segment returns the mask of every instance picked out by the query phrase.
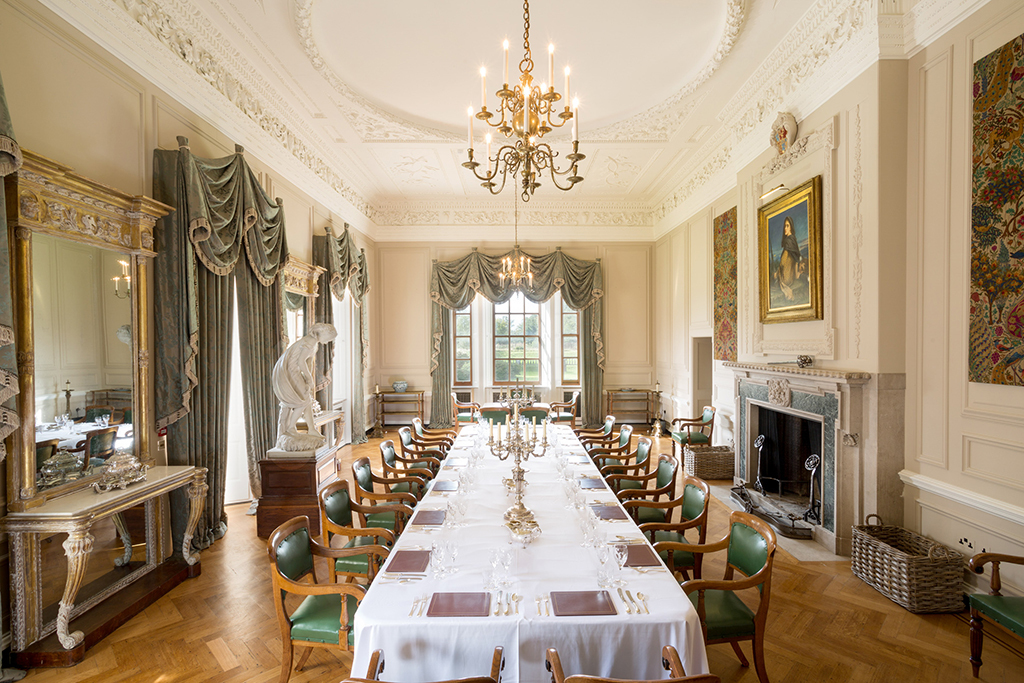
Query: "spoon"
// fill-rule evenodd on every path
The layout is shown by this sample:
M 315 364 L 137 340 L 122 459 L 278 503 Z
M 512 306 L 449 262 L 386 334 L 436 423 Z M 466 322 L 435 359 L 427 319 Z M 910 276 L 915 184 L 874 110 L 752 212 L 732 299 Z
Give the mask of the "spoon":
M 505 614 L 506 616 L 511 614 L 512 606 L 512 602 L 517 601 L 519 598 L 517 594 L 513 593 L 511 597 L 506 601 Z
M 637 595 L 638 599 L 642 602 L 644 607 L 645 613 L 650 614 L 649 609 L 647 603 L 647 597 L 643 592 L 638 591 Z
M 515 594 L 513 595 L 513 599 L 515 602 L 515 612 L 518 616 L 519 612 L 519 602 L 522 598 L 522 596 L 517 595 L 519 594 Z
M 536 596 L 536 601 L 537 613 L 539 617 L 542 613 L 541 608 L 541 598 L 540 596 Z

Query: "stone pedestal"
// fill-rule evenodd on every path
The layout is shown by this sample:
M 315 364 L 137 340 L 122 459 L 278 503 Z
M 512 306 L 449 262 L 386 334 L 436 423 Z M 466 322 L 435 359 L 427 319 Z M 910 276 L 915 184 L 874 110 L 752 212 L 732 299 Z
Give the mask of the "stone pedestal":
M 268 457 L 258 463 L 261 480 L 262 492 L 257 509 L 257 536 L 267 539 L 276 527 L 294 517 L 305 514 L 309 519 L 310 534 L 316 535 L 320 534 L 320 524 L 317 491 L 316 451 L 287 452 L 276 449 L 268 450 Z

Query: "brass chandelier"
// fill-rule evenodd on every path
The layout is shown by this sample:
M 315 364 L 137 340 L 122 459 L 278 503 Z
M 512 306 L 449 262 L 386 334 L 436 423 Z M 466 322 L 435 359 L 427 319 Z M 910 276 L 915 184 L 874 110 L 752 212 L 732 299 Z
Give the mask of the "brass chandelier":
M 568 102 L 570 77 L 570 67 L 565 68 L 565 105 L 560 111 L 557 104 L 564 98 L 554 88 L 554 45 L 548 47 L 548 82 L 535 85 L 532 73 L 534 66 L 529 40 L 530 19 L 529 0 L 524 0 L 524 56 L 519 65 L 519 82 L 510 90 L 508 74 L 509 42 L 504 40 L 504 80 L 502 89 L 495 93 L 499 99 L 497 113 L 501 117 L 495 121 L 495 113 L 487 109 L 486 68 L 481 68 L 483 102 L 480 110 L 474 113 L 469 107 L 469 138 L 468 161 L 463 163 L 493 195 L 503 190 L 509 177 L 515 178 L 519 173 L 523 201 L 528 201 L 540 183 L 539 177 L 547 173 L 555 187 L 566 192 L 584 179 L 578 172 L 578 162 L 586 157 L 578 152 L 578 99 L 573 99 L 571 110 Z M 511 141 L 501 146 L 495 155 L 491 156 L 491 133 L 486 134 L 486 160 L 482 174 L 478 169 L 482 164 L 474 160 L 473 118 L 479 119 Z M 557 166 L 558 153 L 542 140 L 547 133 L 566 125 L 572 120 L 572 152 L 564 158 L 570 163 L 561 171 Z M 562 177 L 567 185 L 559 183 Z
M 522 290 L 525 283 L 525 289 L 532 289 L 532 259 L 523 253 L 518 242 L 518 198 L 515 202 L 514 227 L 514 249 L 511 255 L 503 257 L 501 271 L 498 275 L 503 286 L 507 280 L 512 288 Z

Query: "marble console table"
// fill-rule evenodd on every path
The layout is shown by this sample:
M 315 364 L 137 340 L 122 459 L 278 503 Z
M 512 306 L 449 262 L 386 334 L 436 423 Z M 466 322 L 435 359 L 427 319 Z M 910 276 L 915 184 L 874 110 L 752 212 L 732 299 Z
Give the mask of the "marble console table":
M 147 480 L 119 490 L 96 494 L 92 489 L 85 489 L 24 511 L 10 512 L 0 522 L 0 530 L 9 534 L 11 575 L 13 658 L 18 666 L 70 666 L 83 658 L 85 650 L 182 580 L 200 575 L 199 556 L 191 550 L 191 542 L 203 510 L 207 492 L 206 469 L 193 466 L 160 466 L 149 468 Z M 91 530 L 95 523 L 111 516 L 126 552 L 113 563 L 119 567 L 127 565 L 131 559 L 132 542 L 121 513 L 139 504 L 146 505 L 146 561 L 139 567 L 76 606 L 76 598 L 85 576 L 94 539 Z M 63 547 L 67 561 L 67 577 L 55 620 L 44 623 L 41 539 L 58 533 L 68 533 Z M 186 486 L 190 507 L 180 558 L 163 559 L 167 554 L 163 516 L 157 506 L 159 496 Z M 84 630 L 70 630 L 70 621 L 94 609 L 97 613 L 104 607 L 109 614 L 84 620 Z M 117 594 L 119 598 L 100 605 L 108 598 Z

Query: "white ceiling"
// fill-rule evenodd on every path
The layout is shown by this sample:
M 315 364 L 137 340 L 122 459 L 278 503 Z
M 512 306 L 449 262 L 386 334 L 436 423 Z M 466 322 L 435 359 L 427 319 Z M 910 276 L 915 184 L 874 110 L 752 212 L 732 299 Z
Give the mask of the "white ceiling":
M 522 51 L 522 4 L 510 1 L 394 0 L 387 2 L 335 0 L 194 0 L 184 16 L 181 0 L 167 0 L 158 4 L 185 27 L 202 25 L 212 54 L 223 64 L 236 67 L 255 94 L 277 104 L 284 125 L 305 135 L 319 154 L 369 206 L 390 208 L 419 202 L 488 201 L 489 195 L 461 164 L 465 159 L 467 105 L 480 105 L 479 66 L 488 67 L 488 91 L 497 90 L 503 38 L 510 40 L 510 70 L 514 73 Z M 581 100 L 580 128 L 583 182 L 567 194 L 554 190 L 548 182 L 537 191 L 534 202 L 578 201 L 654 206 L 682 183 L 688 159 L 707 141 L 722 133 L 723 108 L 812 4 L 812 0 L 558 0 L 536 0 L 531 6 L 531 41 L 539 80 L 547 80 L 547 43 L 556 44 L 556 85 L 562 91 L 561 68 L 572 67 L 572 90 Z M 566 134 L 549 136 L 562 155 L 569 153 Z M 510 188 L 494 202 L 511 202 Z

